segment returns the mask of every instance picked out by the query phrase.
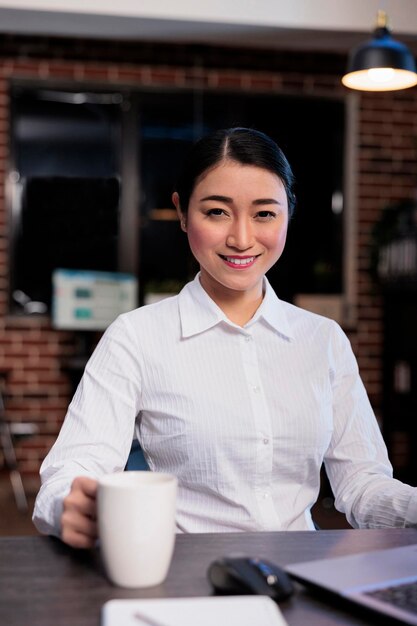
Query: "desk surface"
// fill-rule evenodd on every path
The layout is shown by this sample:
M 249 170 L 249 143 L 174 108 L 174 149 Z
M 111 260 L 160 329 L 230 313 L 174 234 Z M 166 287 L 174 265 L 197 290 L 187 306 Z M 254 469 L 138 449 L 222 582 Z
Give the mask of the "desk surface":
M 267 558 L 281 565 L 298 561 L 374 550 L 417 543 L 417 529 L 391 529 L 386 530 L 340 530 L 308 532 L 244 533 L 178 535 L 174 555 L 167 579 L 162 585 L 144 590 L 126 590 L 112 587 L 103 574 L 98 551 L 77 551 L 69 548 L 56 539 L 44 537 L 5 537 L 0 539 L 0 623 L 9 626 L 22 626 L 28 624 L 32 626 L 100 626 L 100 608 L 107 600 L 121 598 L 211 596 L 211 588 L 206 578 L 206 571 L 210 562 L 217 557 L 236 552 Z M 380 618 L 340 608 L 335 602 L 329 604 L 298 585 L 295 595 L 280 606 L 289 626 L 320 626 L 381 624 Z

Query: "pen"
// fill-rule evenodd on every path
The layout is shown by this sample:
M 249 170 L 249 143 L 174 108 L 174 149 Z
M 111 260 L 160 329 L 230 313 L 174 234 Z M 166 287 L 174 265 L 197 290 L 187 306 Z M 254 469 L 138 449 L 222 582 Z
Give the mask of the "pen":
M 158 620 L 157 620 L 137 611 L 133 614 L 135 618 L 148 626 L 166 626 L 168 625 L 164 624 Z

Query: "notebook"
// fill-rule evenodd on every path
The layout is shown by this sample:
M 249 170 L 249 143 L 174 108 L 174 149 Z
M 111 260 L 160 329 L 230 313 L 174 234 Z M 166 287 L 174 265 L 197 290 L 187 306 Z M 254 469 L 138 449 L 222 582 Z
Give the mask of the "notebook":
M 284 568 L 294 579 L 306 585 L 325 590 L 390 617 L 394 617 L 404 623 L 417 625 L 417 544 L 334 558 L 330 558 L 288 565 Z
M 102 606 L 101 626 L 238 626 L 253 626 L 258 623 L 264 626 L 288 626 L 279 608 L 268 596 L 213 596 L 211 597 L 179 598 L 127 600 L 110 600 Z

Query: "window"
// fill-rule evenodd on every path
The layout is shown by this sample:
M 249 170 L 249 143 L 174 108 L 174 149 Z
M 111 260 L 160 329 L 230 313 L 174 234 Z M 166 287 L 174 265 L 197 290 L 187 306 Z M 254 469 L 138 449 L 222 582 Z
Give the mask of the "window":
M 51 274 L 55 268 L 133 271 L 139 277 L 140 303 L 145 302 L 150 291 L 178 290 L 197 270 L 171 204 L 171 195 L 179 164 L 192 143 L 208 131 L 229 126 L 248 126 L 264 131 L 277 141 L 289 159 L 296 177 L 297 208 L 289 230 L 287 247 L 280 261 L 269 273 L 269 279 L 281 298 L 292 301 L 300 294 L 341 294 L 344 289 L 344 219 L 343 212 L 345 129 L 345 100 L 306 97 L 178 90 L 169 92 L 95 93 L 74 92 L 17 85 L 12 92 L 12 130 L 15 179 L 12 212 L 13 233 L 11 266 L 12 310 L 19 310 L 15 296 L 21 292 L 31 299 L 50 304 Z M 127 270 L 126 262 L 134 265 Z

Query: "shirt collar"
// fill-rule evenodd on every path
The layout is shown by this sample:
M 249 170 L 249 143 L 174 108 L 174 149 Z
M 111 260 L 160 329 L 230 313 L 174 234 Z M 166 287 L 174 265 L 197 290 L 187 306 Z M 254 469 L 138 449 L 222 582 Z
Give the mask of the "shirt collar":
M 222 322 L 244 331 L 244 329 L 238 327 L 229 320 L 224 313 L 210 297 L 202 287 L 199 278 L 201 273 L 198 273 L 193 281 L 187 284 L 179 294 L 179 310 L 183 338 L 189 337 L 203 332 Z M 283 304 L 275 293 L 266 277 L 264 277 L 264 283 L 265 295 L 261 305 L 253 317 L 244 328 L 248 329 L 257 322 L 263 320 L 280 335 L 289 338 L 293 337 L 290 326 Z
M 278 297 L 265 276 L 264 279 L 264 291 L 265 293 L 263 301 L 253 317 L 245 327 L 249 327 L 261 318 L 273 329 L 279 334 L 289 339 L 294 337 L 291 327 L 285 308 L 285 304 Z

